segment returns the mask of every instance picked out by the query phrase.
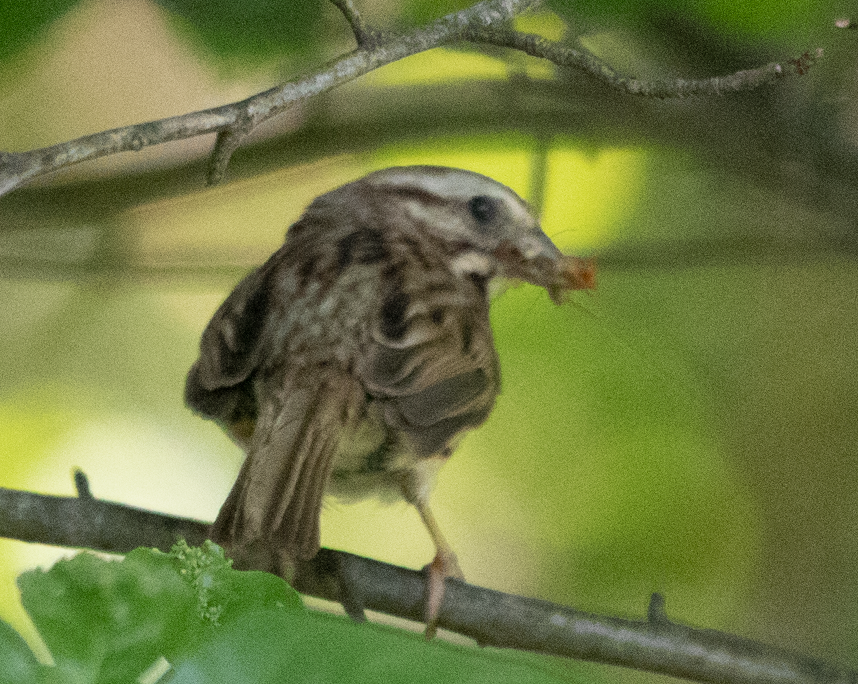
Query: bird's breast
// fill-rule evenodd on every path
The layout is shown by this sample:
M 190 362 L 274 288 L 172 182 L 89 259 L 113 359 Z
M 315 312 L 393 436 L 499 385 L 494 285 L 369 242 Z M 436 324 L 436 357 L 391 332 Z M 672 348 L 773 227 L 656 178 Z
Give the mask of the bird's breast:
M 403 474 L 414 469 L 420 458 L 413 449 L 409 449 L 406 442 L 385 424 L 381 402 L 369 400 L 365 412 L 351 429 L 344 435 L 335 458 L 332 475 L 326 492 L 346 502 L 368 498 L 376 498 L 388 502 L 401 498 L 401 481 Z

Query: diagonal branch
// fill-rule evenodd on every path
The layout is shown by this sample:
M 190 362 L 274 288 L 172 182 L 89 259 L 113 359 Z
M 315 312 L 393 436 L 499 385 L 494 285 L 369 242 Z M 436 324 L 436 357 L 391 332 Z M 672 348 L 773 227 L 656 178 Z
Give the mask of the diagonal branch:
M 149 146 L 214 133 L 218 134 L 207 175 L 210 184 L 218 182 L 224 175 L 232 153 L 257 125 L 285 111 L 297 103 L 330 90 L 387 64 L 430 49 L 458 42 L 489 44 L 518 50 L 562 66 L 582 70 L 594 78 L 630 94 L 662 98 L 695 95 L 713 95 L 756 88 L 789 74 L 803 75 L 822 52 L 808 53 L 782 64 L 771 64 L 725 76 L 707 79 L 648 82 L 619 76 L 612 68 L 587 51 L 512 30 L 507 26 L 513 17 L 538 4 L 539 0 L 484 0 L 467 9 L 447 15 L 426 26 L 407 33 L 388 35 L 375 31 L 363 21 L 350 0 L 334 0 L 352 27 L 359 48 L 310 73 L 235 103 L 168 118 L 105 131 L 48 147 L 19 153 L 0 152 L 0 196 L 36 177 L 82 162 L 122 152 L 137 151 Z
M 502 593 L 449 579 L 439 621 L 442 627 L 476 639 L 478 643 L 623 666 L 715 684 L 857 684 L 858 672 L 719 631 L 695 629 L 671 622 L 665 615 L 663 597 L 653 595 L 646 620 L 630 620 L 592 614 L 544 601 Z M 209 524 L 200 521 L 174 517 L 93 498 L 82 474 L 75 474 L 79 497 L 58 497 L 0 488 L 0 536 L 24 541 L 124 553 L 138 546 L 153 546 L 166 551 L 180 536 L 196 546 L 208 538 Z M 359 599 L 363 607 L 419 622 L 423 613 L 424 579 L 421 573 L 338 551 L 323 548 L 313 560 L 299 565 L 291 582 L 303 593 L 335 601 Z
M 149 146 L 214 133 L 221 133 L 221 140 L 225 140 L 224 132 L 240 127 L 241 132 L 218 146 L 210 161 L 208 178 L 216 180 L 223 176 L 235 137 L 242 137 L 257 125 L 281 113 L 298 102 L 332 89 L 380 67 L 417 53 L 462 39 L 466 29 L 505 21 L 535 4 L 535 0 L 485 0 L 469 8 L 443 17 L 425 27 L 393 38 L 368 50 L 358 50 L 337 59 L 315 72 L 259 93 L 241 101 L 209 109 L 150 122 L 109 130 L 48 147 L 21 153 L 0 153 L 0 196 L 33 178 L 81 162 L 121 152 L 137 151 Z

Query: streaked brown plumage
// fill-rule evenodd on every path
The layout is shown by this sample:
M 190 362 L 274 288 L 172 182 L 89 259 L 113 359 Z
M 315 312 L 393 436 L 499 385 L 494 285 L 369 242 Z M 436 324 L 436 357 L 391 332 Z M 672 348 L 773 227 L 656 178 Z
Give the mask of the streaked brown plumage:
M 280 570 L 299 559 L 309 559 L 319 550 L 319 513 L 325 491 L 348 498 L 370 495 L 402 496 L 417 507 L 438 550 L 439 575 L 461 574 L 452 552 L 431 516 L 428 500 L 436 472 L 465 432 L 481 424 L 488 417 L 500 388 L 500 371 L 489 321 L 488 282 L 495 276 L 519 277 L 546 288 L 557 302 L 563 290 L 591 286 L 591 272 L 579 262 L 562 256 L 515 193 L 491 179 L 467 171 L 437 167 L 401 167 L 377 172 L 317 198 L 288 232 L 285 244 L 261 267 L 246 277 L 218 310 L 202 335 L 200 357 L 188 373 L 185 399 L 192 409 L 219 422 L 248 454 L 245 463 L 213 527 L 212 538 L 230 548 L 240 565 Z M 442 588 L 430 589 L 430 618 L 437 613 Z

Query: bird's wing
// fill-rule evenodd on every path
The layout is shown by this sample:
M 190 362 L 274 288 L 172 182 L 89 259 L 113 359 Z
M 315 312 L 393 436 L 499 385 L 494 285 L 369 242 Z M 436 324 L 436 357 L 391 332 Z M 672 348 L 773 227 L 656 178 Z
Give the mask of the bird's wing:
M 232 431 L 233 426 L 242 421 L 254 422 L 257 414 L 256 400 L 252 385 L 252 376 L 262 359 L 262 333 L 271 290 L 271 278 L 285 258 L 282 247 L 264 264 L 246 276 L 217 310 L 204 332 L 200 344 L 200 356 L 188 373 L 185 390 L 185 400 L 189 407 L 202 415 L 219 421 Z
M 268 386 L 245 463 L 212 529 L 212 538 L 238 550 L 263 543 L 292 560 L 312 558 L 319 549 L 319 515 L 324 491 L 344 431 L 352 425 L 365 397 L 362 389 L 356 380 L 342 370 L 304 368 L 271 375 L 277 386 Z
M 460 433 L 482 423 L 488 416 L 500 387 L 499 366 L 488 316 L 488 303 L 483 289 L 478 284 L 462 283 L 448 289 L 431 287 L 421 290 L 411 289 L 408 281 L 392 278 L 382 286 L 383 295 L 370 346 L 360 373 L 370 394 L 383 402 L 385 421 L 389 428 L 406 434 L 418 456 L 429 456 L 443 452 Z

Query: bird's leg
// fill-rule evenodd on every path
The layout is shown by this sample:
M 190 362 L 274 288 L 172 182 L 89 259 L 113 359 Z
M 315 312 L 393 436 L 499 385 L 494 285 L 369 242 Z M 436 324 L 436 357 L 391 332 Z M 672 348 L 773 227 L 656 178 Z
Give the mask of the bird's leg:
M 432 562 L 424 569 L 427 576 L 425 614 L 424 615 L 426 624 L 425 637 L 429 639 L 433 638 L 437 630 L 438 617 L 445 590 L 445 581 L 448 576 L 464 580 L 464 576 L 458 563 L 456 555 L 442 533 L 427 502 L 418 499 L 415 505 L 428 532 L 436 548 L 436 555 Z
M 400 472 L 399 482 L 404 498 L 416 508 L 436 549 L 436 555 L 432 562 L 423 569 L 427 577 L 424 615 L 426 623 L 425 637 L 430 640 L 436 633 L 439 614 L 445 591 L 445 581 L 448 576 L 464 580 L 456 555 L 443 534 L 429 506 L 429 499 L 438 471 L 448 458 L 449 453 L 442 453 L 435 457 L 418 459 L 411 467 Z

